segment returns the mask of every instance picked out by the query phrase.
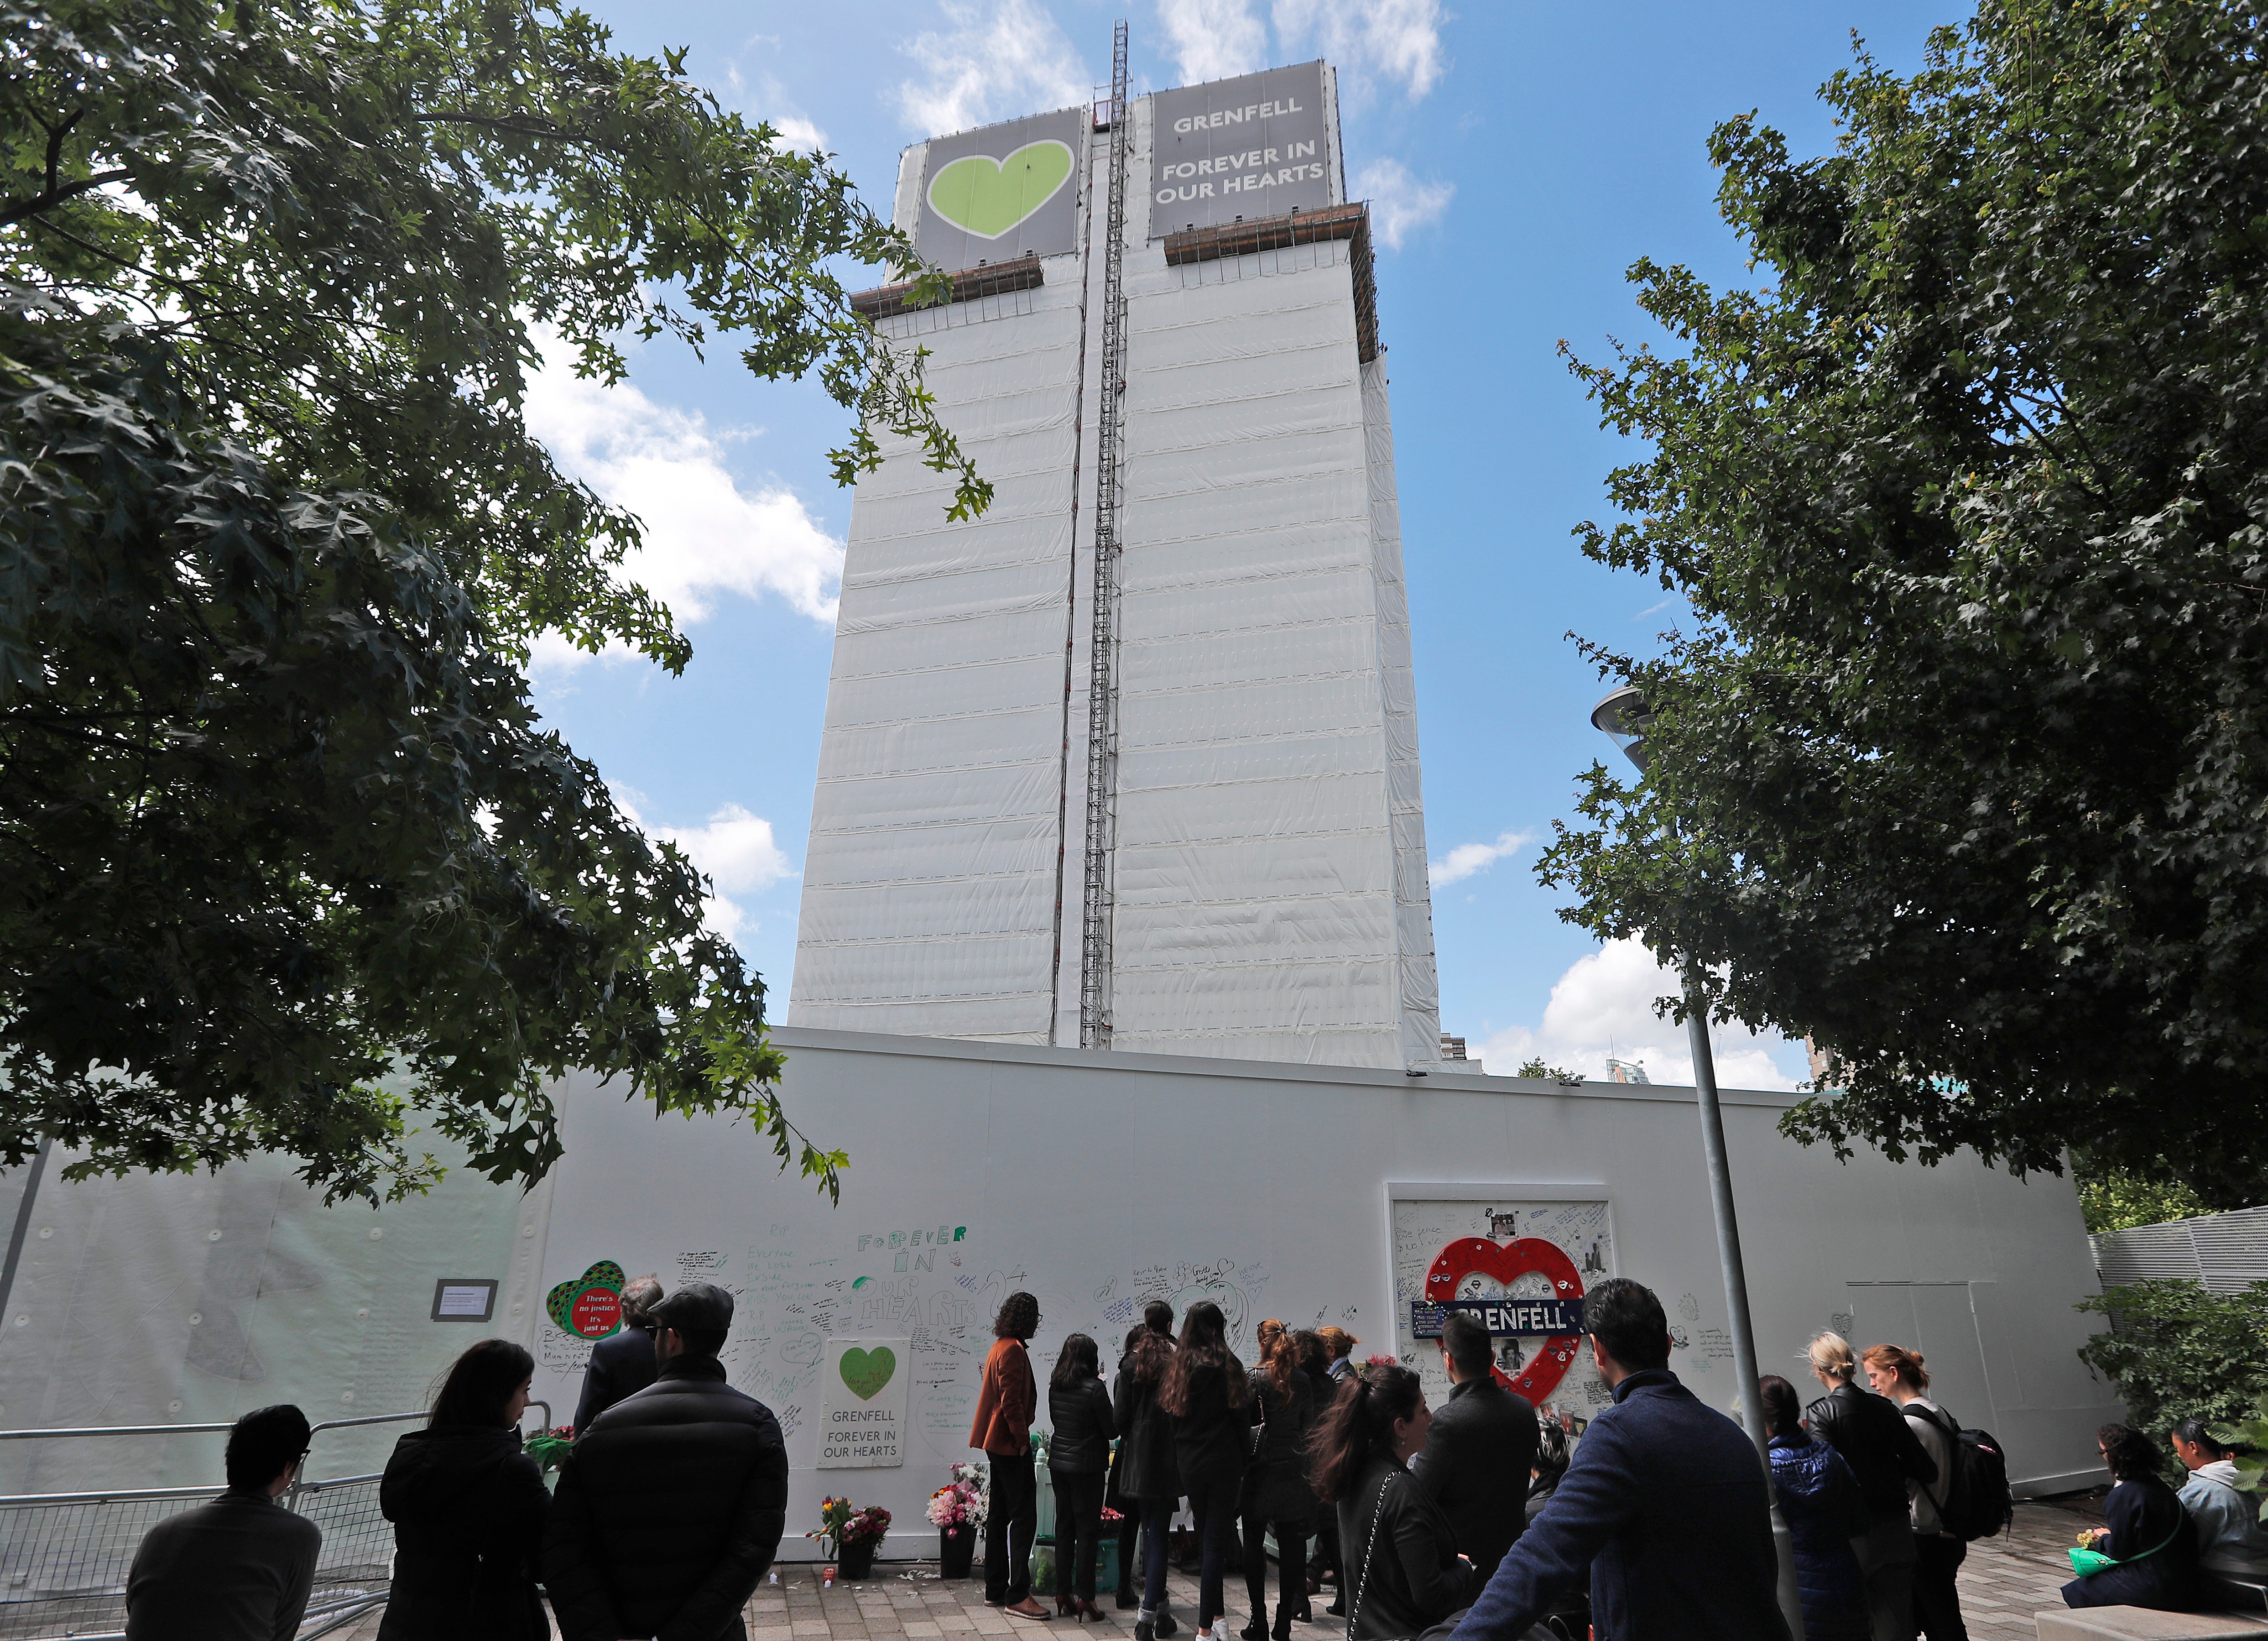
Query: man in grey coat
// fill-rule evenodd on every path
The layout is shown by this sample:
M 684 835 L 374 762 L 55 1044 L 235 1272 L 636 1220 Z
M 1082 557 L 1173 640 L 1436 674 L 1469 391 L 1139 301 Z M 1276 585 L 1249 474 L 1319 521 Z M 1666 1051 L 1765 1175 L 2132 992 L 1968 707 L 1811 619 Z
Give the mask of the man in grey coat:
M 1434 1411 L 1426 1442 L 1410 1467 L 1419 1488 L 1440 1507 L 1455 1533 L 1457 1548 L 1475 1566 L 1475 1588 L 1483 1587 L 1524 1528 L 1527 1488 L 1539 1441 L 1534 1404 L 1499 1385 L 1495 1377 L 1491 1336 L 1477 1317 L 1455 1310 L 1445 1317 L 1440 1346 L 1452 1387 L 1445 1404 Z
M 161 1519 L 144 1534 L 130 1566 L 126 1592 L 128 1641 L 292 1641 L 308 1603 L 322 1536 L 314 1523 L 279 1504 L 307 1450 L 312 1429 L 299 1408 L 285 1404 L 261 1408 L 239 1418 L 230 1433 L 224 1455 L 229 1488 L 217 1500 Z

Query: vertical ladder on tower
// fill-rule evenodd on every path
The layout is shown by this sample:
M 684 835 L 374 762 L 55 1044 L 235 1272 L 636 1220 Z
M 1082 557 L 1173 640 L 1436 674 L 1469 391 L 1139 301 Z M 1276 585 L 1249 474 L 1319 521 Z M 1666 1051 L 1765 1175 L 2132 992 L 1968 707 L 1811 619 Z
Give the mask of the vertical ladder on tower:
M 1098 431 L 1080 995 L 1080 1046 L 1090 1048 L 1108 1046 L 1112 913 L 1110 873 L 1114 824 L 1117 711 L 1116 597 L 1126 317 L 1122 283 L 1130 110 L 1128 103 L 1128 26 L 1121 19 L 1114 28 L 1101 329 L 1101 402 Z

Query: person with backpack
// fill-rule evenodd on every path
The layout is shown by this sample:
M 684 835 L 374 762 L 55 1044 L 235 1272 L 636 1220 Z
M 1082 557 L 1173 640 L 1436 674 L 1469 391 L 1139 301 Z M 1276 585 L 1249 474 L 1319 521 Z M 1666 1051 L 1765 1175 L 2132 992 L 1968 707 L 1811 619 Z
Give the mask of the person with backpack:
M 1968 1641 L 1955 1578 L 1966 1556 L 1966 1541 L 1948 1528 L 1944 1516 L 1961 1488 L 1957 1462 L 1960 1444 L 1952 1420 L 1925 1394 L 1931 1381 L 1921 1355 L 1891 1344 L 1876 1344 L 1863 1351 L 1861 1360 L 1874 1391 L 1898 1403 L 1940 1479 L 1936 1486 L 1910 1480 L 1910 1526 L 1914 1535 L 1913 1617 L 1925 1641 Z
M 2196 1528 L 2178 1497 L 2158 1473 L 2158 1454 L 2149 1439 L 2130 1426 L 2113 1423 L 2098 1430 L 2098 1447 L 2115 1482 L 2104 1506 L 2105 1528 L 2095 1531 L 2092 1549 L 2116 1563 L 2074 1579 L 2061 1588 L 2067 1607 L 2074 1608 L 2117 1606 L 2172 1611 L 2188 1610 L 2195 1599 L 2198 1548 Z
M 1914 1536 L 1911 1526 L 1910 1483 L 1938 1483 L 1938 1470 L 1896 1404 L 1856 1384 L 1857 1361 L 1849 1342 L 1838 1333 L 1823 1330 L 1810 1341 L 1807 1354 L 1814 1376 L 1829 1393 L 1809 1403 L 1804 1420 L 1812 1434 L 1840 1454 L 1856 1478 L 1867 1508 L 1866 1523 L 1850 1546 L 1860 1569 L 1874 1641 L 1913 1641 Z

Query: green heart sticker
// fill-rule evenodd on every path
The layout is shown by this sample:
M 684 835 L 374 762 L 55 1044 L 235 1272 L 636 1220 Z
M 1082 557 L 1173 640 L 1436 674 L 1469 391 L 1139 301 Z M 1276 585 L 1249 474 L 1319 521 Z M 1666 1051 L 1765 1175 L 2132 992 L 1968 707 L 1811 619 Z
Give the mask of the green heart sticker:
M 1074 163 L 1071 147 L 1060 140 L 1046 139 L 1025 144 L 1002 159 L 983 154 L 962 156 L 940 167 L 927 189 L 930 205 L 939 216 L 967 232 L 986 239 L 998 239 L 1034 215 L 1069 181 Z
M 878 1346 L 870 1351 L 861 1348 L 848 1349 L 843 1353 L 838 1370 L 843 1384 L 863 1401 L 870 1401 L 888 1384 L 895 1373 L 895 1359 L 894 1351 L 888 1346 Z

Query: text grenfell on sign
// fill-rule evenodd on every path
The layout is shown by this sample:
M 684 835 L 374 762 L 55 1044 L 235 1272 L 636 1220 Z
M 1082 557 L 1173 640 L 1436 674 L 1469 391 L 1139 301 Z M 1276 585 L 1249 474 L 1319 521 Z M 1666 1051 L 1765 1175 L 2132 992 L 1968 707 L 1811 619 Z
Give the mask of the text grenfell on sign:
M 1491 1336 L 1563 1336 L 1584 1333 L 1582 1299 L 1514 1298 L 1462 1299 L 1438 1302 L 1411 1301 L 1410 1309 L 1412 1334 L 1420 1339 L 1440 1338 L 1445 1316 L 1451 1311 L 1463 1311 L 1478 1318 Z

